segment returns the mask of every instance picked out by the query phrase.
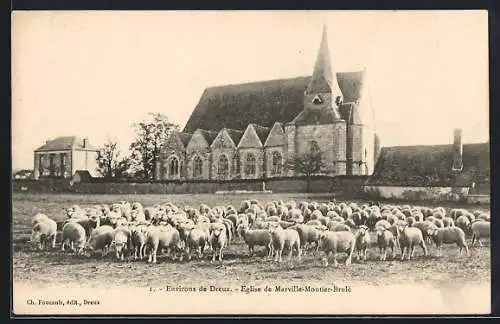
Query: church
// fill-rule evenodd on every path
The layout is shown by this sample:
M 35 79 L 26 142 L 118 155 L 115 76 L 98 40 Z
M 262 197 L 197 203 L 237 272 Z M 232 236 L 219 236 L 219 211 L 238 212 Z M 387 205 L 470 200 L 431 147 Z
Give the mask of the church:
M 163 145 L 154 176 L 156 180 L 212 180 L 257 179 L 300 176 L 299 172 L 287 167 L 287 162 L 314 149 L 321 149 L 324 166 L 320 174 L 331 176 L 346 175 L 372 175 L 380 145 L 375 130 L 373 110 L 366 81 L 366 70 L 349 72 L 333 71 L 328 42 L 326 25 L 323 30 L 313 73 L 309 76 L 206 88 L 182 132 L 172 133 Z

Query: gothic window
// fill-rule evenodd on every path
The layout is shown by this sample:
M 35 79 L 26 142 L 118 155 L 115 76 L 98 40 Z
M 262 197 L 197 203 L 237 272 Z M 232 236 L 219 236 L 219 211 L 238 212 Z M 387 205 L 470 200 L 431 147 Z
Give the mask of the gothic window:
M 224 176 L 228 175 L 229 171 L 229 165 L 227 157 L 225 155 L 221 155 L 219 158 L 218 163 L 218 174 L 220 175 L 224 175 Z
M 276 151 L 274 151 L 272 157 L 272 174 L 281 174 L 282 172 L 282 157 L 280 153 Z
M 203 163 L 202 159 L 198 156 L 196 156 L 193 161 L 193 176 L 194 178 L 201 177 L 202 175 Z
M 238 155 L 234 155 L 232 159 L 232 164 L 231 169 L 232 167 L 232 174 L 237 175 L 240 173 L 240 160 Z
M 178 176 L 179 174 L 179 161 L 175 156 L 171 158 L 169 168 L 169 173 L 171 177 L 174 176 Z
M 245 172 L 246 175 L 255 175 L 256 169 L 256 160 L 254 155 L 250 153 L 248 153 L 246 157 Z

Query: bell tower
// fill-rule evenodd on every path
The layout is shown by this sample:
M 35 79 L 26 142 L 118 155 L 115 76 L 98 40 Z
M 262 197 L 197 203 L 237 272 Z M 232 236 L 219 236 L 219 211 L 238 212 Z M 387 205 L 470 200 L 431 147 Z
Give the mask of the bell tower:
M 343 96 L 338 83 L 336 75 L 332 70 L 331 60 L 329 51 L 326 25 L 324 24 L 321 41 L 316 60 L 312 77 L 304 93 L 304 108 L 307 110 L 312 110 L 329 108 L 334 110 L 335 114 L 340 118 L 338 107 L 343 101 Z

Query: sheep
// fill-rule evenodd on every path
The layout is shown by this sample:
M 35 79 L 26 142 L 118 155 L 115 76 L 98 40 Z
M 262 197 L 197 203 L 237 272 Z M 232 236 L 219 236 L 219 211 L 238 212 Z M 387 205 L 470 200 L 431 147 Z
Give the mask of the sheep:
M 65 208 L 67 216 L 67 218 L 82 219 L 87 219 L 86 212 L 77 205 L 74 205 L 68 208 Z
M 290 249 L 288 260 L 291 260 L 292 255 L 294 248 L 297 252 L 297 257 L 300 262 L 301 256 L 301 245 L 299 233 L 295 230 L 291 229 L 284 229 L 277 225 L 272 225 L 269 230 L 271 234 L 272 241 L 272 245 L 275 257 L 275 262 L 282 262 L 282 253 L 285 247 Z
M 333 255 L 334 265 L 336 268 L 338 265 L 336 258 L 337 253 L 347 253 L 348 255 L 345 264 L 347 266 L 351 264 L 352 260 L 352 256 L 354 252 L 355 248 L 356 238 L 352 232 L 348 231 L 336 232 L 329 231 L 325 231 L 320 234 L 319 244 L 320 250 L 325 252 L 325 257 L 321 258 L 325 266 L 328 266 L 328 260 L 332 254 Z
M 419 228 L 415 227 L 401 226 L 397 226 L 397 238 L 402 252 L 401 259 L 403 262 L 404 258 L 406 249 L 408 252 L 408 260 L 410 260 L 413 255 L 415 246 L 418 245 L 422 248 L 425 257 L 428 253 L 427 250 L 422 233 L 422 232 Z
M 455 226 L 461 228 L 466 234 L 470 234 L 470 227 L 471 223 L 468 218 L 464 215 L 459 215 L 455 220 Z
M 445 217 L 442 219 L 444 227 L 454 227 L 454 222 L 453 218 L 449 217 Z
M 375 223 L 374 229 L 376 230 L 378 228 L 383 228 L 387 229 L 391 227 L 391 225 L 387 220 L 381 219 Z
M 210 244 L 213 249 L 213 254 L 211 262 L 215 262 L 216 256 L 218 253 L 218 261 L 222 263 L 223 255 L 223 249 L 227 247 L 227 244 L 226 227 L 222 224 L 219 225 L 214 227 L 211 232 L 210 235 Z
M 464 248 L 469 257 L 469 252 L 465 237 L 463 230 L 457 227 L 446 227 L 442 228 L 432 228 L 428 230 L 428 233 L 436 245 L 438 249 L 438 254 L 437 256 L 441 257 L 441 250 L 442 244 L 449 244 L 456 243 L 459 248 L 459 253 L 461 256 L 462 250 Z
M 294 229 L 298 232 L 300 240 L 300 246 L 304 253 L 306 248 L 309 243 L 315 243 L 315 247 L 314 256 L 317 252 L 319 247 L 318 243 L 320 234 L 321 232 L 318 228 L 317 226 L 300 224 L 296 225 Z
M 351 207 L 347 206 L 346 207 L 342 209 L 341 215 L 344 219 L 348 219 L 352 214 L 353 212 Z
M 364 262 L 365 260 L 366 262 L 366 251 L 370 244 L 370 239 L 369 234 L 367 235 L 368 231 L 368 227 L 364 225 L 361 225 L 356 233 L 356 240 L 355 247 L 356 245 L 356 250 L 358 253 L 358 260 L 360 260 L 362 256 Z
M 57 223 L 53 220 L 49 218 L 45 215 L 41 214 L 37 214 L 33 220 L 34 221 L 36 220 L 33 225 L 30 241 L 33 244 L 37 244 L 37 249 L 41 250 L 47 247 L 48 244 L 51 244 L 52 249 L 56 247 Z M 37 217 L 37 215 L 42 215 L 40 216 Z
M 444 223 L 443 223 L 442 219 L 434 219 L 432 222 L 437 226 L 435 227 L 442 228 L 444 227 Z
M 32 218 L 31 224 L 34 225 L 39 222 L 42 221 L 46 221 L 44 220 L 50 219 L 48 216 L 42 213 L 36 213 Z
M 304 225 L 308 225 L 317 226 L 322 225 L 322 223 L 318 220 L 310 220 Z
M 85 250 L 87 253 L 91 253 L 97 250 L 101 250 L 101 256 L 105 257 L 109 251 L 109 249 L 114 239 L 114 228 L 110 226 L 105 225 L 92 230 L 88 241 L 85 246 Z
M 135 226 L 131 228 L 131 234 L 130 239 L 133 255 L 135 261 L 139 257 L 140 260 L 142 260 L 145 254 L 144 252 L 146 241 L 147 226 L 143 225 L 139 225 L 141 226 Z
M 272 256 L 272 242 L 271 233 L 266 229 L 249 229 L 247 225 L 241 224 L 238 228 L 239 235 L 241 236 L 248 247 L 250 258 L 254 253 L 254 246 L 265 246 L 267 250 L 267 256 L 268 258 Z
M 480 221 L 473 222 L 470 226 L 472 233 L 472 239 L 471 246 L 474 246 L 476 239 L 479 245 L 479 246 L 483 246 L 480 240 L 482 238 L 489 238 L 490 236 L 490 222 L 479 220 Z
M 331 231 L 336 232 L 349 231 L 349 233 L 351 229 L 348 225 L 344 224 L 338 224 L 333 227 L 334 228 L 328 229 Z
M 125 252 L 132 252 L 131 235 L 131 229 L 120 227 L 116 229 L 115 228 L 113 241 L 111 242 L 110 247 L 114 247 L 115 251 L 116 259 L 123 261 L 124 259 Z
M 130 220 L 133 221 L 141 222 L 146 221 L 146 217 L 143 211 L 139 209 L 132 209 L 130 213 Z
M 145 249 L 148 256 L 147 263 L 157 263 L 157 251 L 163 249 L 167 249 L 169 253 L 173 251 L 181 254 L 182 259 L 182 248 L 180 236 L 178 230 L 170 225 L 166 226 L 152 226 L 148 231 L 146 237 L 146 245 Z M 176 258 L 175 253 L 171 258 L 175 260 Z
M 422 222 L 418 222 L 414 223 L 412 227 L 414 227 L 420 229 L 422 233 L 424 240 L 426 240 L 429 242 L 430 242 L 430 238 L 428 235 L 428 230 L 432 228 L 437 228 L 437 226 L 432 222 L 426 220 Z
M 409 227 L 411 227 L 415 222 L 416 224 L 416 219 L 412 216 L 408 217 L 407 216 L 406 221 Z
M 209 233 L 201 226 L 192 225 L 187 235 L 185 249 L 185 251 L 188 257 L 188 260 L 191 260 L 191 251 L 198 251 L 198 258 L 201 258 L 204 250 L 208 242 L 209 238 Z
M 391 248 L 392 252 L 392 259 L 396 258 L 395 257 L 396 249 L 395 250 L 396 244 L 396 239 L 392 232 L 382 227 L 378 227 L 376 230 L 377 240 L 377 245 L 379 249 L 379 258 L 381 261 L 385 261 L 387 256 L 387 248 Z
M 61 251 L 65 251 L 66 244 L 69 244 L 72 251 L 78 254 L 82 253 L 84 249 L 86 241 L 86 237 L 85 230 L 79 223 L 75 222 L 68 222 L 63 226 L 62 233 L 62 238 Z

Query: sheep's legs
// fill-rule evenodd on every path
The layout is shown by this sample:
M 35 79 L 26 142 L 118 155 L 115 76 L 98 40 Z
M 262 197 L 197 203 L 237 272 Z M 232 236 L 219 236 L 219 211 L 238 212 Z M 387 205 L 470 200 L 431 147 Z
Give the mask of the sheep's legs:
M 401 257 L 401 261 L 403 261 L 404 260 L 405 252 L 407 248 L 405 247 L 403 247 L 401 248 L 402 252 Z
M 53 249 L 56 248 L 56 234 L 54 234 L 52 238 L 52 247 Z

